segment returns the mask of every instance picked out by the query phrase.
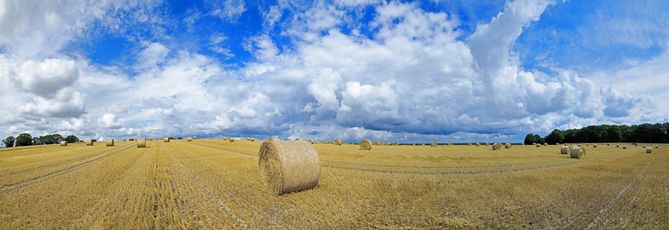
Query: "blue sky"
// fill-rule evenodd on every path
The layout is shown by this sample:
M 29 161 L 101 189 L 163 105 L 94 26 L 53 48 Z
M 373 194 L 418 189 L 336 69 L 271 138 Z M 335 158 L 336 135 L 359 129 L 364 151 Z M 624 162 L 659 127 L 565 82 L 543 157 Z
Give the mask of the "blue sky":
M 566 129 L 598 124 L 630 124 L 666 122 L 669 109 L 660 105 L 666 103 L 669 74 L 667 44 L 669 2 L 663 1 L 456 1 L 385 1 L 363 0 L 313 1 L 250 1 L 238 0 L 146 1 L 124 0 L 101 2 L 77 1 L 20 1 L 2 0 L 0 4 L 0 96 L 0 130 L 4 130 L 3 137 L 27 132 L 35 136 L 55 133 L 76 135 L 83 139 L 177 136 L 241 137 L 330 140 L 337 138 L 353 142 L 365 139 L 395 142 L 416 142 L 521 141 L 527 133 L 546 134 L 555 128 Z

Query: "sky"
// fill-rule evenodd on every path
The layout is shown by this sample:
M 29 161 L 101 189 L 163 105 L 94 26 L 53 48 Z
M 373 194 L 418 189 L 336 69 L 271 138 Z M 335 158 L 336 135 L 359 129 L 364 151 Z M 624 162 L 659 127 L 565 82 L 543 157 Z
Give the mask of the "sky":
M 349 0 L 320 1 L 170 0 L 45 1 L 29 0 L 0 0 L 0 139 L 25 133 L 37 136 L 50 134 L 75 135 L 81 139 L 153 137 L 244 137 L 267 138 L 360 141 L 364 139 L 403 143 L 424 142 L 521 142 L 528 133 L 546 135 L 556 128 L 562 130 L 602 124 L 630 124 L 668 122 L 669 96 L 669 2 L 664 0 L 632 1 L 614 0 L 570 1 L 533 0 L 495 1 L 451 0 L 403 1 Z

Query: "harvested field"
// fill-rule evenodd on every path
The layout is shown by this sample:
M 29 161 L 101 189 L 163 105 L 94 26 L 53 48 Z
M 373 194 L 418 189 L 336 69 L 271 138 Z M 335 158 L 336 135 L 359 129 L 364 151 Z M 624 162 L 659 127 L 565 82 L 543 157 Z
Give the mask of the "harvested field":
M 177 140 L 146 142 L 146 148 L 136 148 L 136 142 L 118 142 L 112 147 L 74 143 L 67 146 L 54 145 L 0 150 L 0 229 L 166 229 L 170 228 L 211 229 L 240 228 L 264 229 L 269 228 L 291 229 L 446 228 L 516 229 L 521 228 L 550 229 L 608 229 L 629 228 L 666 229 L 669 225 L 669 153 L 666 145 L 661 145 L 650 154 L 639 148 L 622 149 L 602 144 L 595 148 L 588 148 L 587 157 L 579 160 L 560 153 L 561 146 L 543 146 L 519 145 L 509 149 L 494 150 L 465 145 L 442 147 L 399 145 L 375 146 L 370 150 L 361 150 L 359 145 L 312 144 L 319 154 L 322 167 L 318 185 L 312 189 L 275 196 L 264 187 L 259 176 L 258 151 L 263 141 L 234 141 L 203 139 L 196 141 Z

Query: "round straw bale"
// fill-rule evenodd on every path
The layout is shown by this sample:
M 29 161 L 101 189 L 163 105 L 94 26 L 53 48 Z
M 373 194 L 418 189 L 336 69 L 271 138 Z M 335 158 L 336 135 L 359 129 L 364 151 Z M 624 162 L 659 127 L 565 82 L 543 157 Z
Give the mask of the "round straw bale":
M 646 148 L 646 145 L 643 145 L 643 148 Z
M 586 143 L 586 146 L 589 146 L 589 143 Z
M 163 138 L 163 141 L 166 142 L 170 142 L 170 138 Z
M 568 146 L 562 146 L 560 152 L 562 154 L 566 154 L 570 152 L 569 150 L 570 150 Z
M 235 140 L 235 138 L 230 137 L 229 140 L 229 142 L 234 142 Z
M 308 142 L 312 144 L 316 143 L 311 139 L 309 139 Z
M 62 146 L 67 146 L 68 145 L 67 141 L 61 141 L 60 144 Z
M 281 141 L 281 139 L 277 138 L 271 138 L 267 141 Z
M 621 148 L 626 149 L 626 145 L 622 145 L 624 146 Z
M 448 146 L 453 146 L 453 143 L 449 143 Z
M 597 148 L 597 144 L 593 144 L 593 148 Z
M 193 136 L 192 139 L 196 139 L 196 136 Z
M 616 147 L 619 148 L 619 144 L 616 144 Z
M 396 142 L 392 145 L 397 146 L 400 144 L 397 142 Z
M 378 141 L 376 141 L 372 143 L 374 144 L 372 145 L 376 145 L 377 146 L 382 144 Z
M 510 149 L 512 146 L 512 144 L 510 143 L 506 143 L 505 146 L 506 149 Z
M 564 146 L 568 146 L 569 145 L 565 143 Z
M 536 147 L 540 147 L 541 145 L 540 144 L 536 144 Z
M 87 141 L 86 142 L 87 147 L 88 146 L 92 146 L 93 144 L 93 140 L 92 139 Z
M 538 143 L 533 143 L 533 145 L 536 145 Z
M 137 140 L 137 148 L 145 148 L 146 146 L 146 139 L 144 138 L 140 138 L 138 139 Z
M 610 146 L 610 143 L 607 143 L 607 146 Z
M 549 144 L 545 143 L 542 145 L 546 146 Z
M 437 147 L 438 146 L 437 142 L 432 142 L 431 145 L 431 147 Z
M 193 139 L 191 137 L 187 137 L 187 142 L 192 142 Z
M 362 140 L 364 141 L 361 141 L 360 145 L 360 149 L 363 150 L 371 150 L 372 146 L 372 145 L 371 141 L 367 140 Z
M 386 145 L 390 145 L 390 143 L 388 142 L 383 143 Z
M 578 147 L 581 147 L 581 144 L 578 144 Z
M 312 188 L 316 186 L 319 180 L 321 167 L 318 153 L 312 145 L 305 141 L 267 141 L 261 145 L 259 153 L 259 164 L 261 181 L 265 183 L 271 192 L 278 195 L 291 192 Z
M 477 147 L 481 146 L 481 145 L 478 141 L 476 144 Z
M 646 147 L 646 153 L 652 153 L 652 148 L 648 147 L 647 149 Z
M 659 145 L 656 145 L 655 148 L 659 148 Z
M 572 158 L 576 158 L 581 159 L 585 157 L 585 153 L 586 153 L 584 148 L 578 147 L 572 147 L 570 151 L 570 155 Z
M 470 142 L 469 141 L 468 146 L 472 146 L 472 143 Z
M 425 144 L 426 143 L 422 142 L 422 146 L 425 146 Z
M 638 143 L 633 143 L 634 146 L 638 146 Z
M 123 141 L 126 141 L 126 138 L 123 138 Z
M 160 140 L 163 140 L 165 138 L 161 137 L 160 136 Z
M 492 149 L 495 150 L 500 150 L 502 148 L 502 144 L 500 143 L 495 143 L 492 145 Z
M 484 144 L 487 146 L 491 145 L 487 142 Z
M 152 137 L 151 136 L 149 140 L 152 141 L 155 139 Z
M 114 139 L 107 139 L 106 141 L 106 145 L 107 147 L 112 146 L 114 146 Z
M 413 143 L 412 142 L 412 146 L 415 146 L 417 144 Z
M 342 143 L 342 141 L 338 139 L 337 138 L 334 142 L 335 145 L 341 145 Z

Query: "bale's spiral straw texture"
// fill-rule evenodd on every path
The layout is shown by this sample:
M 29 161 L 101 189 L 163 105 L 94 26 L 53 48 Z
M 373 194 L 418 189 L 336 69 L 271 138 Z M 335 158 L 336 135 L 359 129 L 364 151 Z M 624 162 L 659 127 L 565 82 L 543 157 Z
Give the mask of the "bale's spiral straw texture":
M 92 139 L 87 141 L 86 140 L 86 145 L 89 146 L 93 146 L 93 140 Z
M 61 141 L 60 145 L 63 146 L 67 146 L 68 145 L 67 141 Z
M 372 146 L 372 145 L 371 141 L 367 140 L 362 140 L 364 141 L 361 141 L 360 145 L 360 149 L 363 150 L 371 150 Z
M 512 146 L 512 144 L 510 143 L 506 143 L 505 146 L 506 149 L 510 149 Z
M 192 142 L 193 139 L 191 137 L 187 137 L 187 142 Z
M 623 145 L 623 149 L 626 149 L 626 145 Z
M 652 148 L 648 147 L 647 149 L 646 147 L 646 153 L 652 153 Z
M 163 138 L 164 142 L 170 142 L 170 138 Z
M 109 139 L 107 140 L 106 141 L 106 145 L 107 147 L 112 146 L 114 146 L 114 139 Z
M 338 139 L 334 141 L 334 144 L 337 145 L 341 145 L 342 143 L 342 141 Z
M 268 186 L 270 191 L 277 195 L 312 188 L 316 186 L 319 180 L 321 167 L 318 153 L 312 145 L 305 141 L 267 141 L 261 145 L 259 153 L 259 164 L 261 180 Z
M 562 146 L 560 152 L 562 154 L 566 154 L 570 152 L 569 150 L 570 150 L 568 146 Z
M 431 145 L 431 147 L 437 147 L 438 146 L 437 142 L 432 142 Z
M 500 143 L 495 143 L 492 145 L 492 149 L 495 150 L 500 150 L 502 148 L 502 144 Z
M 580 159 L 584 158 L 586 153 L 584 148 L 578 147 L 572 147 L 570 151 L 570 155 L 572 158 L 576 158 Z
M 137 148 L 145 148 L 146 146 L 146 139 L 144 138 L 140 138 L 138 139 L 137 140 Z

